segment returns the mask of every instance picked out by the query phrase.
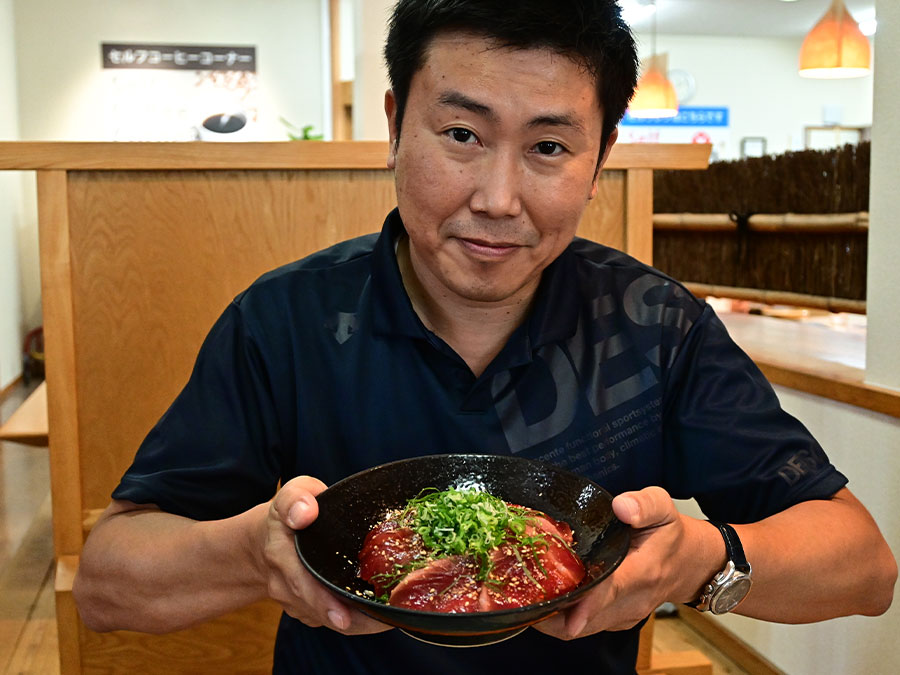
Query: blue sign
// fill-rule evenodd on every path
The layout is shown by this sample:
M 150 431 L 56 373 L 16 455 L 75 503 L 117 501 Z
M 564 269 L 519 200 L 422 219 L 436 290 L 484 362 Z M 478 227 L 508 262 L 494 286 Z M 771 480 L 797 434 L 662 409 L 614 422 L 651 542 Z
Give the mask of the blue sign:
M 725 107 L 696 107 L 680 106 L 677 116 L 666 118 L 634 118 L 627 112 L 621 123 L 624 126 L 712 127 L 727 127 L 729 123 L 729 109 Z

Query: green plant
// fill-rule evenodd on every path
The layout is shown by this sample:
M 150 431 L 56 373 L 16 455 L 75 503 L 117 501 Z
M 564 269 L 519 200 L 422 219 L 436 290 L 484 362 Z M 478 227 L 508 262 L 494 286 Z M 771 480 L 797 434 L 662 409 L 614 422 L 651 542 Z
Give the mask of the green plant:
M 278 118 L 287 129 L 287 134 L 290 140 L 298 141 L 311 140 L 323 140 L 323 134 L 313 134 L 314 125 L 306 125 L 301 128 L 297 127 L 283 117 Z

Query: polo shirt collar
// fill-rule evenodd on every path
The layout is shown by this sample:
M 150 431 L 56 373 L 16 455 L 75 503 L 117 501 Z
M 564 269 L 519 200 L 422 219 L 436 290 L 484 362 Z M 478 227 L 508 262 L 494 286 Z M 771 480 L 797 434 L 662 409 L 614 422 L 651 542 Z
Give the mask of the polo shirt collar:
M 575 257 L 568 246 L 559 257 L 544 270 L 532 310 L 524 325 L 512 335 L 511 341 L 523 341 L 518 345 L 507 344 L 515 351 L 526 348 L 529 352 L 543 345 L 567 339 L 575 333 L 577 327 L 578 285 Z M 374 304 L 374 330 L 379 335 L 427 338 L 427 331 L 415 312 L 403 285 L 396 257 L 396 241 L 406 231 L 396 208 L 389 213 L 373 250 L 371 279 Z

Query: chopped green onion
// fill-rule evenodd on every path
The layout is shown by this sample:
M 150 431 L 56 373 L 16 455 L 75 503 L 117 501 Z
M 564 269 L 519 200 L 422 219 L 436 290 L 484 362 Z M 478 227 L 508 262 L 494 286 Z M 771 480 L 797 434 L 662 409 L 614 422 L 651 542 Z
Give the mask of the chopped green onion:
M 525 536 L 526 526 L 535 521 L 534 513 L 524 508 L 509 505 L 501 499 L 474 489 L 453 489 L 438 491 L 432 488 L 424 490 L 415 498 L 410 500 L 399 516 L 399 520 L 418 534 L 431 555 L 438 558 L 454 555 L 469 555 L 474 556 L 480 567 L 478 578 L 484 580 L 488 575 L 492 566 L 490 559 L 491 551 L 511 539 L 536 549 L 549 547 L 545 536 Z

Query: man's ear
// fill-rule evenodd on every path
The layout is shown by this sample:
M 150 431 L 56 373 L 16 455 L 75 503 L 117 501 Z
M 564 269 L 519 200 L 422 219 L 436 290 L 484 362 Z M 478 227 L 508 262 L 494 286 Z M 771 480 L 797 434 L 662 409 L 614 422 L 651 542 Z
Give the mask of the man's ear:
M 602 156 L 599 162 L 597 171 L 590 192 L 589 199 L 593 199 L 597 194 L 599 187 L 600 173 L 608 158 L 610 152 L 618 137 L 618 128 L 616 128 L 611 132 Z
M 399 140 L 396 125 L 396 119 L 397 109 L 396 100 L 391 88 L 385 92 L 384 103 L 384 107 L 388 125 L 389 135 L 389 152 L 387 160 L 387 168 L 393 170 L 396 165 L 396 155 L 398 140 Z

